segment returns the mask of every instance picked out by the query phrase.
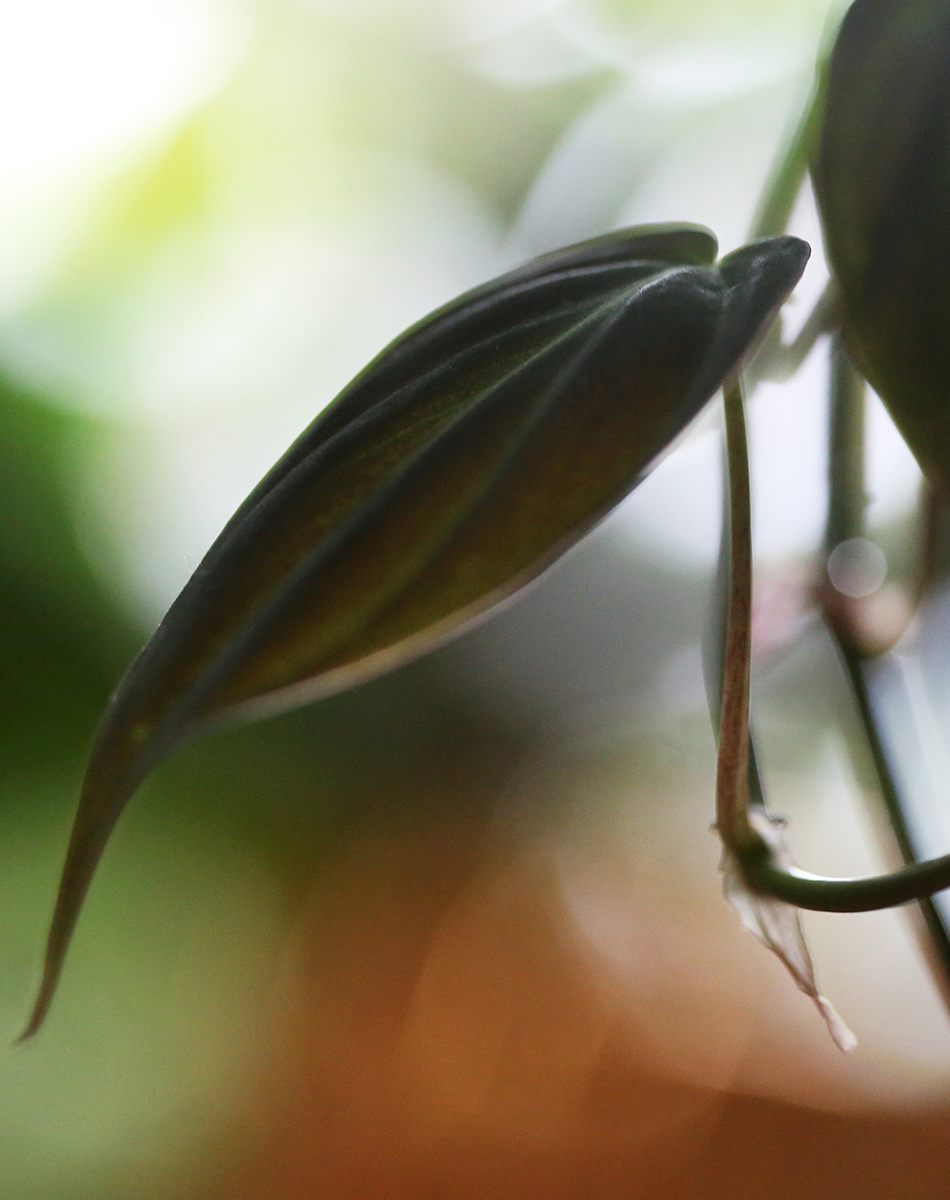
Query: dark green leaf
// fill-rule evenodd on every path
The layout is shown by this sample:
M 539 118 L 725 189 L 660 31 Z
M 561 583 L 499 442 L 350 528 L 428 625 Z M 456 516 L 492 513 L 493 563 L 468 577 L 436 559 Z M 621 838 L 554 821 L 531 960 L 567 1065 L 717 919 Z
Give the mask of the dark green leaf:
M 730 373 L 797 280 L 808 256 L 807 245 L 791 237 L 746 246 L 714 268 L 715 238 L 698 227 L 670 226 L 628 230 L 549 255 L 468 294 L 418 324 L 379 356 L 293 446 L 233 517 L 120 685 L 104 718 L 85 782 L 50 939 L 44 983 L 29 1031 L 42 1019 L 84 894 L 107 837 L 130 794 L 157 759 L 197 731 L 221 720 L 290 707 L 379 673 L 422 652 L 538 575 L 630 491 Z
M 858 365 L 881 396 L 925 472 L 945 495 L 950 495 L 950 127 L 950 9 L 945 0 L 856 0 L 844 18 L 831 58 L 826 82 L 823 127 L 813 173 L 829 258 L 840 289 L 843 324 L 848 346 Z

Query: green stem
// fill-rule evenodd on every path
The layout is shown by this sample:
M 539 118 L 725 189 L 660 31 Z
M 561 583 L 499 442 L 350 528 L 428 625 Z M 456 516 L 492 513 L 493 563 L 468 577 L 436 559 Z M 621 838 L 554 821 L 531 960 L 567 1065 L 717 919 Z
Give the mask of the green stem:
M 843 879 L 827 878 L 778 864 L 773 853 L 749 821 L 750 793 L 761 804 L 758 775 L 750 758 L 749 711 L 752 575 L 750 478 L 743 398 L 739 380 L 734 376 L 724 389 L 730 530 L 726 629 L 719 717 L 720 747 L 717 781 L 717 829 L 725 846 L 734 854 L 751 889 L 802 908 L 835 912 L 869 911 L 921 899 L 950 886 L 950 856 L 911 865 L 890 875 Z M 827 539 L 843 540 L 863 528 L 864 500 L 863 449 L 863 389 L 840 350 L 836 350 L 831 431 L 831 480 Z M 884 795 L 897 802 L 896 788 L 887 765 L 860 665 L 853 649 L 844 648 L 845 662 L 857 667 L 851 676 Z
M 815 88 L 790 140 L 782 150 L 772 169 L 752 223 L 751 240 L 782 234 L 786 230 L 803 183 L 814 146 L 820 131 L 820 122 L 823 103 L 822 89 L 820 85 Z
M 950 977 L 950 939 L 945 925 L 929 897 L 950 885 L 950 855 L 918 864 L 904 815 L 904 804 L 887 755 L 874 704 L 873 685 L 865 670 L 866 655 L 853 635 L 855 622 L 841 618 L 839 610 L 847 601 L 839 597 L 833 605 L 828 602 L 832 594 L 830 581 L 826 580 L 823 587 L 825 619 L 845 667 L 877 777 L 880 793 L 906 867 L 892 876 L 878 877 L 876 895 L 888 896 L 887 880 L 906 882 L 906 888 L 897 890 L 901 898 L 890 901 L 896 905 L 915 898 L 920 901 L 921 912 L 946 976 Z M 825 560 L 840 542 L 864 536 L 866 529 L 865 432 L 865 381 L 849 358 L 839 335 L 832 339 L 829 436 L 828 513 L 824 542 Z M 875 907 L 886 907 L 889 903 L 884 899 Z
M 749 701 L 751 645 L 752 557 L 750 479 L 743 397 L 739 377 L 734 375 L 724 386 L 724 400 L 729 502 L 730 548 L 719 716 L 720 741 L 717 773 L 716 826 L 724 844 L 736 854 L 759 846 L 760 840 L 749 821 Z
M 950 886 L 950 855 L 920 863 L 914 863 L 896 872 L 884 875 L 852 878 L 831 878 L 812 874 L 794 867 L 780 867 L 775 862 L 768 847 L 761 841 L 757 846 L 742 851 L 740 861 L 744 878 L 752 890 L 808 910 L 830 912 L 863 912 L 898 906 L 917 899 L 928 905 L 930 896 Z
M 865 532 L 865 516 L 868 500 L 865 483 L 865 383 L 848 358 L 839 336 L 834 336 L 831 346 L 831 365 L 828 461 L 828 508 L 824 540 L 825 560 L 841 542 L 863 536 Z
M 781 334 L 773 339 L 766 339 L 745 373 L 748 381 L 750 375 L 754 383 L 763 378 L 776 382 L 784 382 L 795 375 L 811 352 L 819 338 L 834 331 L 838 323 L 837 304 L 837 291 L 834 281 L 830 279 L 805 322 L 792 342 L 786 344 L 781 341 Z M 780 321 L 774 328 L 780 328 Z

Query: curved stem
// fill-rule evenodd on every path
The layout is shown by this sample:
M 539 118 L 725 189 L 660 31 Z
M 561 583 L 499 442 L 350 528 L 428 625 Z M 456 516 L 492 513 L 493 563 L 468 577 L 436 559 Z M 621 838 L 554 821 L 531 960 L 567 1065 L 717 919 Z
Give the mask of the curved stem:
M 804 909 L 827 912 L 864 912 L 897 906 L 916 900 L 923 900 L 950 886 L 950 855 L 924 862 L 912 864 L 894 873 L 876 876 L 849 878 L 832 878 L 813 874 L 794 867 L 782 867 L 774 862 L 771 851 L 762 841 L 756 846 L 745 849 L 738 856 L 744 878 L 752 890 Z
M 773 852 L 749 821 L 750 779 L 758 785 L 757 772 L 750 768 L 749 693 L 751 650 L 752 557 L 750 480 L 743 398 L 739 379 L 733 376 L 724 389 L 730 521 L 728 620 L 723 657 L 720 717 L 720 750 L 717 779 L 717 829 L 725 846 L 735 857 L 750 889 L 805 909 L 836 912 L 868 911 L 902 904 L 950 887 L 950 855 L 921 863 L 914 863 L 893 874 L 836 880 L 778 864 Z M 853 378 L 844 375 L 836 383 L 835 393 L 840 405 L 832 424 L 832 471 L 837 483 L 832 489 L 829 519 L 829 537 L 847 536 L 856 521 L 863 520 L 864 499 L 862 418 L 855 406 L 864 396 Z M 880 745 L 870 706 L 860 704 L 864 691 L 854 683 L 884 792 L 894 787 Z
M 811 312 L 792 342 L 784 344 L 780 338 L 770 340 L 766 338 L 759 353 L 754 357 L 746 373 L 747 381 L 750 373 L 754 381 L 765 379 L 775 382 L 785 382 L 796 374 L 821 337 L 834 331 L 838 322 L 837 307 L 837 288 L 834 280 L 830 278 Z
M 950 979 L 950 940 L 946 926 L 929 897 L 950 885 L 947 867 L 950 856 L 918 863 L 904 813 L 904 801 L 888 757 L 875 705 L 874 685 L 865 668 L 867 656 L 862 648 L 857 621 L 849 618 L 847 598 L 835 596 L 829 579 L 822 588 L 824 616 L 847 673 L 883 800 L 902 857 L 907 866 L 892 876 L 863 882 L 878 885 L 867 893 L 886 896 L 888 879 L 906 884 L 898 899 L 882 900 L 875 908 L 917 899 L 931 939 L 930 946 L 941 963 L 943 978 L 939 980 L 945 991 Z M 865 382 L 849 358 L 839 334 L 831 342 L 831 405 L 829 420 L 828 516 L 824 540 L 825 560 L 840 542 L 864 536 L 867 499 L 865 476 Z
M 751 645 L 752 557 L 750 479 L 743 397 L 739 377 L 734 375 L 724 386 L 724 398 L 730 530 L 727 612 L 723 652 L 719 719 L 720 733 L 716 797 L 716 826 L 724 844 L 740 858 L 744 850 L 760 845 L 759 837 L 749 822 L 749 701 Z

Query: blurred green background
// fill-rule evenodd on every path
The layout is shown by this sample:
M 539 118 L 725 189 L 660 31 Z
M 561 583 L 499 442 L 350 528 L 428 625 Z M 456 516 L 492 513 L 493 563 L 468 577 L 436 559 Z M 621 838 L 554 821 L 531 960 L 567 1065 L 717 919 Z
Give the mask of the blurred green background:
M 592 1116 L 583 1086 L 608 1059 L 640 1088 L 663 1127 L 690 1131 L 730 1091 L 828 1111 L 904 1112 L 944 1104 L 950 1048 L 946 1017 L 900 917 L 815 918 L 812 928 L 823 982 L 864 1043 L 854 1060 L 837 1059 L 803 998 L 738 930 L 716 895 L 711 743 L 698 664 L 718 527 L 716 419 L 707 418 L 624 509 L 517 605 L 437 654 L 378 682 L 266 724 L 214 735 L 162 767 L 125 815 L 93 887 L 49 1024 L 32 1045 L 0 1050 L 0 1197 L 4 1200 L 106 1200 L 111 1197 L 503 1195 L 470 1165 L 527 1146 L 531 1156 L 612 1153 L 654 1128 L 639 1109 Z M 711 225 L 726 251 L 740 244 L 771 162 L 807 94 L 827 0 L 326 0 L 9 0 L 0 9 L 0 1022 L 11 1044 L 26 1014 L 87 747 L 109 690 L 238 502 L 302 428 L 383 344 L 439 303 L 533 254 L 631 222 L 685 219 Z M 853 733 L 827 645 L 806 614 L 809 558 L 821 530 L 821 354 L 791 388 L 765 387 L 753 413 L 761 568 L 757 707 L 778 809 L 793 812 L 812 869 L 863 870 L 877 861 L 863 771 L 844 752 Z M 916 473 L 879 410 L 874 413 L 872 516 L 899 575 Z M 558 1192 L 542 1171 L 536 1195 L 633 1195 L 634 1174 Z M 791 319 L 823 285 L 819 252 Z M 446 1145 L 479 1147 L 459 1176 Z M 795 227 L 818 240 L 807 201 Z

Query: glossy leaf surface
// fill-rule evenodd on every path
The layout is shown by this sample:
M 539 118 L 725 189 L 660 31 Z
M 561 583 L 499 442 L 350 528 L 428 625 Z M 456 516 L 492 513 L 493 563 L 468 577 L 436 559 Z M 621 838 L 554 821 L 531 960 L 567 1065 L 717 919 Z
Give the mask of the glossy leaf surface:
M 160 757 L 209 724 L 299 704 L 381 672 L 425 650 L 535 577 L 630 491 L 735 367 L 799 277 L 809 253 L 806 244 L 789 236 L 752 244 L 713 266 L 717 243 L 709 232 L 694 226 L 631 229 L 547 256 L 463 296 L 420 323 L 384 351 L 301 437 L 235 514 L 118 688 L 104 717 L 84 786 L 50 938 L 44 982 L 29 1032 L 42 1021 L 82 899 L 109 833 L 133 790 Z
M 942 0 L 856 0 L 845 16 L 831 58 L 826 84 L 823 127 L 813 173 L 828 253 L 838 284 L 846 340 L 854 359 L 880 395 L 925 472 L 936 486 L 950 496 L 950 125 L 950 7 Z

